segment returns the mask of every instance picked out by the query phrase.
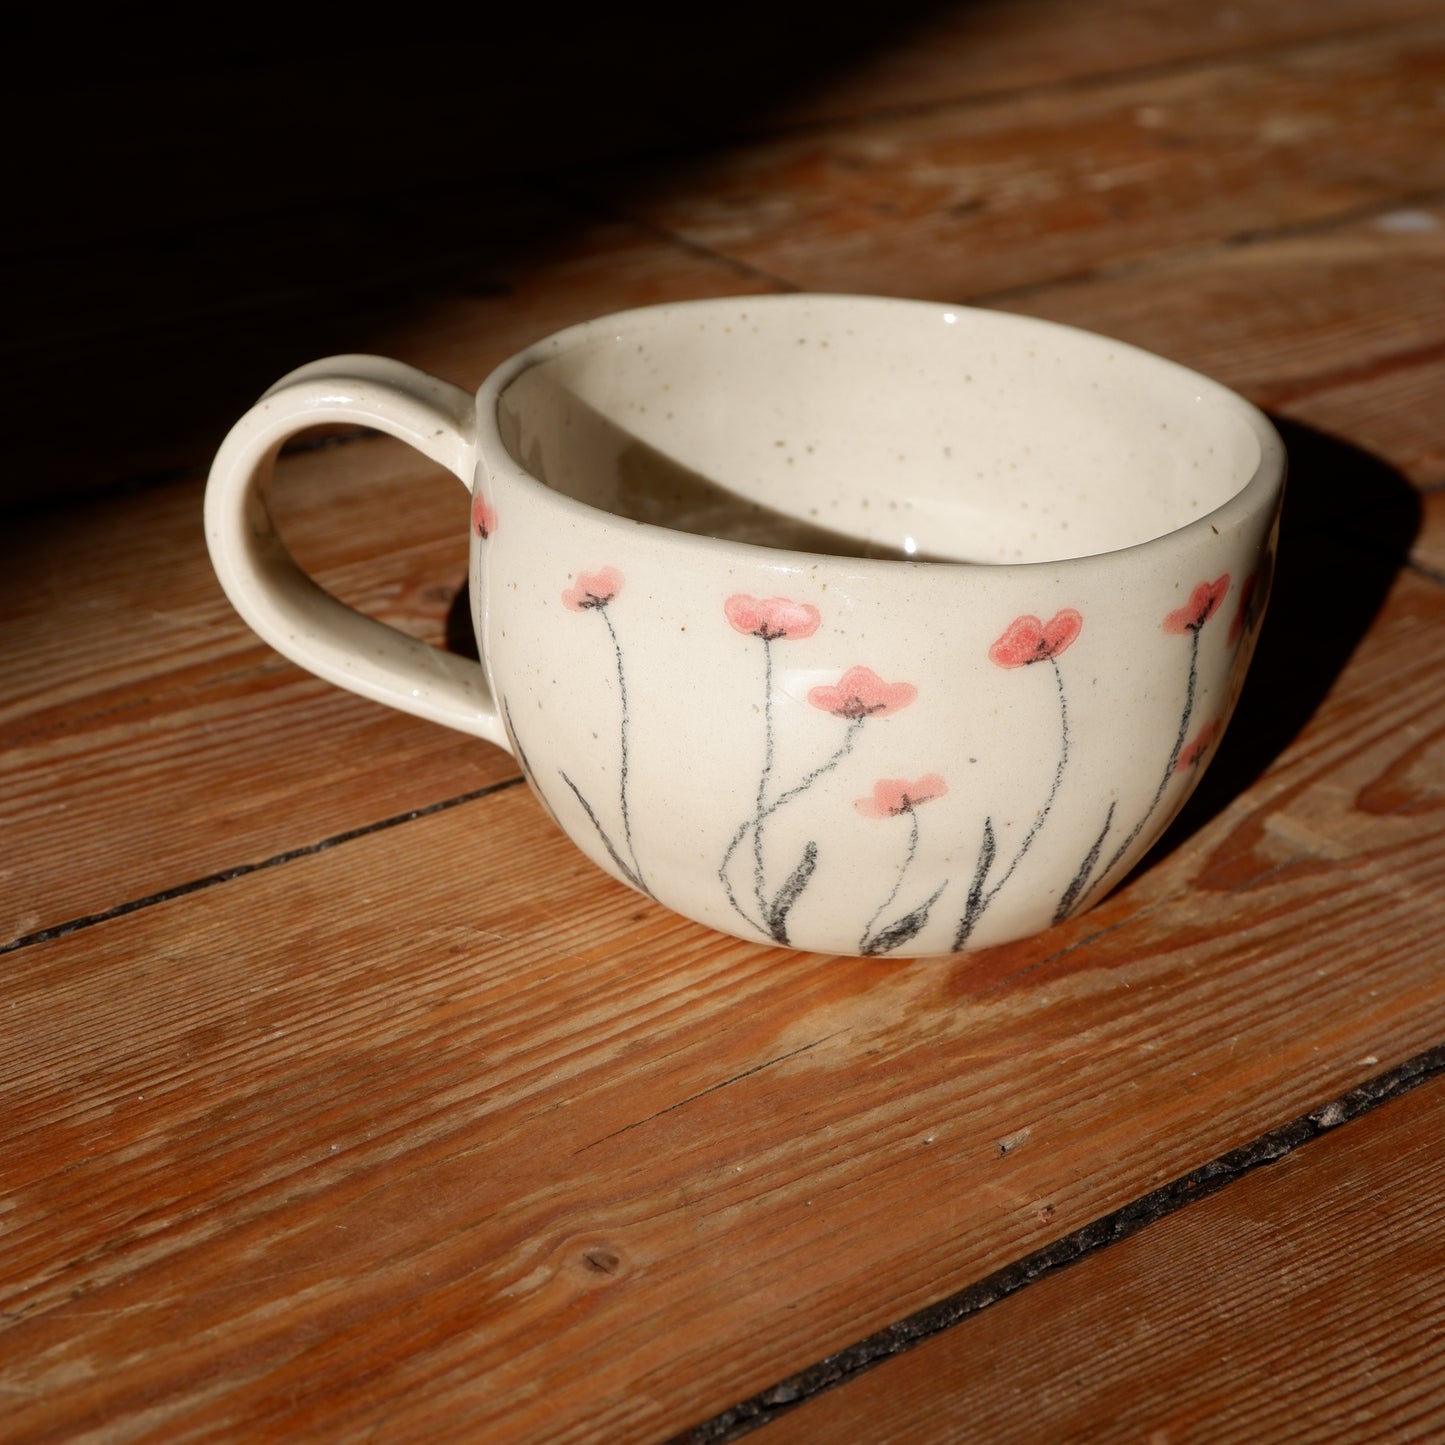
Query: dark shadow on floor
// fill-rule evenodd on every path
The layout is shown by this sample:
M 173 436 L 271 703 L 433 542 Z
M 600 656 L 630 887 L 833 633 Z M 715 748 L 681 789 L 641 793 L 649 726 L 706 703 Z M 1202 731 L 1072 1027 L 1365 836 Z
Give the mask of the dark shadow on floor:
M 44 498 L 205 465 L 228 424 L 279 375 L 316 356 L 377 348 L 375 337 L 453 297 L 506 294 L 561 236 L 574 236 L 598 211 L 569 209 L 557 176 L 582 177 L 621 162 L 668 158 L 684 167 L 722 142 L 757 133 L 780 106 L 798 104 L 852 63 L 900 41 L 940 0 L 906 0 L 845 14 L 830 6 L 745 0 L 714 10 L 651 1 L 631 6 L 431 5 L 376 21 L 333 9 L 247 7 L 220 20 L 204 10 L 163 19 L 130 9 L 89 15 L 32 6 L 7 22 L 11 132 L 11 209 L 0 245 L 8 301 L 0 370 L 13 420 L 0 473 L 0 501 Z

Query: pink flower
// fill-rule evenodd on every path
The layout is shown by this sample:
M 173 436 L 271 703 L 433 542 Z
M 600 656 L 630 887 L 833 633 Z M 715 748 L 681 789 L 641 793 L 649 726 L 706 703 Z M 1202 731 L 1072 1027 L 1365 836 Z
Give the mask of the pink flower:
M 1183 747 L 1175 764 L 1175 772 L 1180 773 L 1201 764 L 1205 755 L 1217 740 L 1221 731 L 1221 723 L 1216 719 L 1203 724 L 1193 740 Z
M 1082 627 L 1082 617 L 1075 609 L 1067 608 L 1057 612 L 1046 625 L 1036 616 L 1024 615 L 1015 619 L 989 650 L 990 660 L 1000 667 L 1014 668 L 1057 658 L 1077 639 Z
M 910 704 L 916 698 L 917 689 L 910 683 L 887 684 L 869 668 L 856 665 L 843 675 L 836 686 L 816 686 L 808 692 L 808 701 L 813 706 L 849 721 L 858 721 L 871 716 L 886 716 Z
M 744 594 L 736 594 L 725 600 L 724 609 L 729 622 L 738 632 L 770 641 L 782 638 L 801 639 L 814 635 L 821 622 L 820 612 L 814 606 L 781 598 L 760 599 Z
M 471 513 L 471 522 L 473 533 L 485 541 L 496 531 L 497 519 L 495 511 L 478 491 L 473 498 Z
M 562 593 L 562 601 L 566 607 L 576 612 L 605 608 L 622 589 L 624 578 L 618 570 L 609 565 L 593 573 L 579 573 L 573 586 Z
M 1170 633 L 1180 634 L 1191 631 L 1197 633 L 1221 605 L 1229 589 L 1230 579 L 1227 573 L 1212 583 L 1202 582 L 1195 587 L 1186 606 L 1169 613 L 1163 621 L 1163 630 Z
M 875 783 L 872 796 L 856 800 L 855 806 L 860 813 L 867 817 L 882 818 L 913 812 L 917 806 L 946 794 L 948 790 L 943 777 L 935 772 L 912 781 L 901 779 L 882 779 Z

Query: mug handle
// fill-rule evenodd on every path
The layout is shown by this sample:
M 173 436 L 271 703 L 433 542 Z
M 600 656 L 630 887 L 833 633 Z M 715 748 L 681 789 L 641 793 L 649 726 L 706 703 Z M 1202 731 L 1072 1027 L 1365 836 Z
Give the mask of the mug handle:
M 238 613 L 261 638 L 292 661 L 332 683 L 405 712 L 481 737 L 509 751 L 510 746 L 483 666 L 421 642 L 346 605 L 326 591 L 297 565 L 275 529 L 264 495 L 277 454 L 287 438 L 308 427 L 329 422 L 371 427 L 405 442 L 455 474 L 470 490 L 477 456 L 474 400 L 470 393 L 402 363 L 376 356 L 346 355 L 313 362 L 283 377 L 231 428 L 212 465 L 205 496 L 205 533 L 217 579 Z

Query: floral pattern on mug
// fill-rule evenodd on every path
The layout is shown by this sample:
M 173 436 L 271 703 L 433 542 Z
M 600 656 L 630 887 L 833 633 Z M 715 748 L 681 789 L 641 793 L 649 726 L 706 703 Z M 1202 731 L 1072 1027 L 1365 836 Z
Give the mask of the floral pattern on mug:
M 814 605 L 776 596 L 762 600 L 749 594 L 734 594 L 723 601 L 723 613 L 733 630 L 763 643 L 763 759 L 751 814 L 736 826 L 717 870 L 729 906 L 752 927 L 777 943 L 788 944 L 787 918 L 813 878 L 820 857 L 817 840 L 808 839 L 796 863 L 776 887 L 771 880 L 766 847 L 766 825 L 780 809 L 792 803 L 832 772 L 851 752 L 863 723 L 869 718 L 884 717 L 912 703 L 918 690 L 911 683 L 887 683 L 868 667 L 856 666 L 845 672 L 836 685 L 815 686 L 808 694 L 809 703 L 849 723 L 843 738 L 829 756 L 792 785 L 774 793 L 775 747 L 773 704 L 773 646 L 781 642 L 798 642 L 814 636 L 821 624 L 821 615 Z M 752 840 L 751 904 L 745 904 L 731 874 L 735 856 L 750 833 Z
M 572 611 L 604 610 L 622 590 L 624 580 L 621 573 L 614 567 L 606 566 L 596 572 L 578 574 L 573 586 L 563 591 L 562 600 L 565 606 Z
M 1015 619 L 989 649 L 988 656 L 995 665 L 1005 669 L 1025 668 L 1048 662 L 1056 685 L 1060 716 L 1060 750 L 1049 792 L 1009 862 L 995 882 L 989 882 L 999 852 L 992 818 L 985 815 L 977 864 L 953 944 L 955 951 L 965 948 L 977 924 L 1028 853 L 1053 808 L 1066 771 L 1070 749 L 1070 734 L 1066 692 L 1057 659 L 1075 643 L 1083 629 L 1083 617 L 1075 608 L 1063 608 L 1045 622 L 1029 613 Z
M 1113 824 L 1117 802 L 1110 803 L 1101 829 L 1075 876 L 1062 895 L 1053 918 L 1057 923 L 1082 907 L 1093 892 L 1111 875 L 1152 817 L 1179 768 L 1196 701 L 1200 634 L 1207 623 L 1219 611 L 1230 589 L 1230 576 L 1225 574 L 1213 581 L 1201 581 L 1193 588 L 1186 606 L 1168 612 L 1160 625 L 1166 634 L 1190 636 L 1190 647 L 1184 700 L 1176 736 L 1149 806 L 1101 869 L 1095 870 Z
M 561 776 L 584 810 L 612 860 L 628 881 L 648 896 L 654 896 L 644 877 L 633 839 L 628 793 L 630 760 L 629 755 L 630 714 L 624 655 L 618 634 L 610 614 L 610 606 L 623 591 L 624 577 L 616 567 L 605 566 L 597 571 L 578 573 L 572 586 L 563 591 L 561 600 L 569 610 L 579 613 L 593 612 L 602 617 L 613 645 L 620 705 L 618 791 L 623 841 L 627 854 L 625 858 L 581 789 L 564 770 Z
M 1197 634 L 1221 606 L 1229 588 L 1230 577 L 1226 574 L 1213 582 L 1201 582 L 1193 590 L 1187 605 L 1167 614 L 1162 623 L 1162 628 L 1166 633 L 1179 634 L 1190 632 Z
M 859 941 L 859 952 L 865 956 L 876 956 L 895 950 L 911 940 L 926 926 L 931 909 L 947 885 L 947 880 L 939 884 L 928 898 L 896 920 L 880 929 L 878 920 L 894 905 L 917 853 L 920 833 L 917 808 L 947 794 L 947 785 L 941 774 L 931 773 L 916 780 L 882 779 L 875 783 L 872 794 L 855 802 L 856 811 L 867 817 L 881 819 L 908 816 L 911 820 L 909 841 L 893 888 L 866 924 Z
M 851 722 L 860 722 L 869 717 L 886 717 L 911 704 L 917 697 L 917 687 L 905 681 L 890 685 L 869 668 L 855 665 L 846 672 L 835 686 L 814 686 L 808 693 L 808 701 L 812 706 Z
M 863 817 L 886 818 L 913 812 L 918 806 L 945 795 L 949 789 L 941 775 L 933 772 L 915 781 L 899 779 L 883 779 L 875 783 L 873 792 L 869 797 L 857 799 L 854 807 Z
M 1056 659 L 1077 639 L 1082 628 L 1083 617 L 1076 609 L 1067 608 L 1058 612 L 1046 624 L 1034 615 L 1025 615 L 1016 619 L 990 648 L 988 654 L 991 661 L 1002 668 L 1016 668 Z
M 762 760 L 751 808 L 734 829 L 717 871 L 729 907 L 763 937 L 787 946 L 789 918 L 825 860 L 818 838 L 827 836 L 828 810 L 841 803 L 838 787 L 818 787 L 849 758 L 865 725 L 894 715 L 918 702 L 919 688 L 908 680 L 889 681 L 867 665 L 851 665 L 832 682 L 814 685 L 806 692 L 807 705 L 845 724 L 840 738 L 816 764 L 780 787 L 774 719 L 774 647 L 803 643 L 819 634 L 824 620 L 816 605 L 791 598 L 735 593 L 722 600 L 723 617 L 734 632 L 760 645 L 762 656 Z M 1044 796 L 1011 856 L 1001 854 L 994 817 L 985 815 L 974 872 L 954 935 L 953 948 L 963 950 L 986 912 L 1012 878 L 1052 814 L 1066 776 L 1072 749 L 1068 695 L 1060 662 L 1084 634 L 1084 616 L 1067 606 L 1046 619 L 1029 612 L 1013 618 L 985 651 L 990 661 L 1003 671 L 1025 673 L 1041 668 L 1051 676 L 1058 709 L 1059 749 Z M 1228 574 L 1194 585 L 1185 604 L 1166 613 L 1159 624 L 1165 635 L 1189 637 L 1185 694 L 1176 736 L 1152 799 L 1132 828 L 1100 866 L 1118 806 L 1110 803 L 1102 827 L 1057 906 L 1055 922 L 1072 914 L 1112 875 L 1159 807 L 1172 778 L 1201 766 L 1223 730 L 1218 718 L 1189 734 L 1196 698 L 1201 633 L 1222 608 L 1231 588 Z M 858 953 L 875 957 L 904 947 L 923 931 L 950 880 L 930 880 L 917 888 L 913 905 L 892 918 L 918 860 L 921 831 L 919 810 L 950 792 L 943 775 L 934 771 L 915 778 L 879 777 L 868 796 L 852 799 L 855 813 L 883 824 L 907 817 L 908 835 L 893 883 L 862 929 Z M 632 836 L 628 791 L 630 715 L 624 649 L 611 613 L 624 591 L 625 578 L 615 566 L 578 573 L 560 596 L 569 611 L 600 615 L 613 645 L 620 707 L 617 815 L 620 820 L 620 844 L 572 778 L 561 773 L 623 877 L 651 897 Z M 768 854 L 769 825 L 777 813 L 817 789 L 801 852 L 785 873 Z M 751 880 L 736 863 L 750 839 Z M 1236 618 L 1245 615 L 1249 599 L 1243 596 Z
M 1228 642 L 1231 647 L 1236 646 L 1250 623 L 1255 593 L 1258 585 L 1258 574 L 1254 573 L 1249 575 L 1241 585 L 1238 605 L 1229 629 Z
M 1203 724 L 1193 739 L 1182 748 L 1173 768 L 1176 773 L 1183 773 L 1200 766 L 1217 741 L 1222 731 L 1222 724 L 1217 718 Z
M 800 640 L 812 636 L 821 624 L 821 615 L 816 607 L 806 603 L 798 603 L 779 597 L 761 599 L 745 594 L 737 594 L 728 598 L 724 604 L 725 616 L 736 631 L 769 642 L 785 639 Z
M 1275 563 L 1275 544 L 1271 541 L 1258 568 L 1247 577 L 1240 587 L 1238 605 L 1229 631 L 1228 640 L 1231 647 L 1237 646 L 1244 638 L 1253 636 L 1261 625 L 1271 590 Z
M 486 541 L 495 533 L 497 526 L 497 519 L 495 510 L 478 491 L 474 494 L 471 509 L 471 525 L 474 535 Z

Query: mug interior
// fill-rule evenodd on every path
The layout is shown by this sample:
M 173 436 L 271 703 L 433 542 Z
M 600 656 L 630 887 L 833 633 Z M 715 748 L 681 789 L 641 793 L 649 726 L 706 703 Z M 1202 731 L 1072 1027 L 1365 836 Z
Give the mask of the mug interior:
M 1262 464 L 1262 442 L 1251 408 L 1222 387 L 1147 353 L 1088 333 L 1003 313 L 874 298 L 793 296 L 741 298 L 632 312 L 577 328 L 533 349 L 497 398 L 500 437 L 517 465 L 557 492 L 611 513 L 684 532 L 812 552 L 1005 564 L 1094 555 L 1146 542 L 1196 521 L 1238 496 Z

